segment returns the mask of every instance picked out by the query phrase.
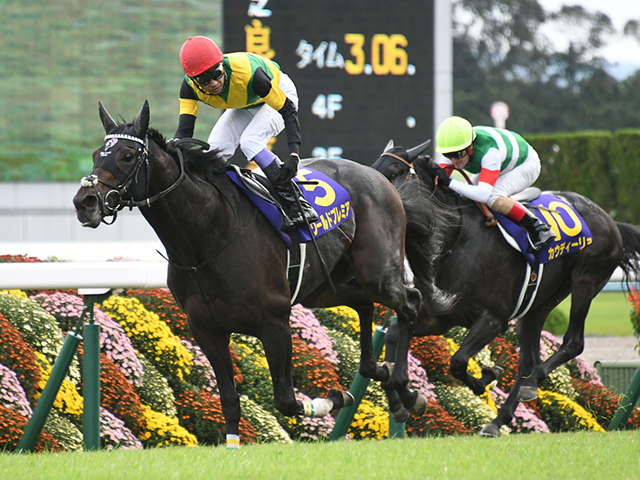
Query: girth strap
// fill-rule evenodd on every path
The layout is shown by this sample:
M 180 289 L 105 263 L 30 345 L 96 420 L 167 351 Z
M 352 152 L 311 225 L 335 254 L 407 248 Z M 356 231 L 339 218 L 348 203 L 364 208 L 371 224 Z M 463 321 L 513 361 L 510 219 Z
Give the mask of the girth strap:
M 542 275 L 544 270 L 544 263 L 536 264 L 537 272 L 533 270 L 527 261 L 526 266 L 526 273 L 522 289 L 518 299 L 518 302 L 513 312 L 510 317 L 510 319 L 523 317 L 529 310 L 535 300 L 540 283 L 542 279 Z

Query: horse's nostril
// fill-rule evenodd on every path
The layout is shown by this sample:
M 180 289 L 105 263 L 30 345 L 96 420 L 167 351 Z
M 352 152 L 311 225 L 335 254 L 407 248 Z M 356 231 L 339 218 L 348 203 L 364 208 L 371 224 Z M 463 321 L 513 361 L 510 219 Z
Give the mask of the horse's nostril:
M 87 207 L 91 206 L 94 202 L 92 197 L 85 197 L 82 201 L 82 206 L 83 204 L 86 208 Z

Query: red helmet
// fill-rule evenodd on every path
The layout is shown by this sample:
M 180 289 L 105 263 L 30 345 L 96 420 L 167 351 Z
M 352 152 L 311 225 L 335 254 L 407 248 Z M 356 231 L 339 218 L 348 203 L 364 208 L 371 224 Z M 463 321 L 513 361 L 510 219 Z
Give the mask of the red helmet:
M 192 77 L 197 76 L 222 61 L 224 56 L 219 47 L 209 38 L 202 36 L 195 36 L 188 39 L 182 46 L 180 52 L 180 60 L 184 71 L 187 76 Z

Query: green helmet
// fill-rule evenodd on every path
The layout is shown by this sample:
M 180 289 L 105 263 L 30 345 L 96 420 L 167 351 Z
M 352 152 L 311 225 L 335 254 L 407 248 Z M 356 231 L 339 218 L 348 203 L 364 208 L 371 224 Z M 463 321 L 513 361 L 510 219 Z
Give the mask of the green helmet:
M 436 152 L 446 154 L 444 153 L 458 152 L 470 146 L 476 136 L 474 131 L 470 122 L 463 118 L 456 116 L 452 116 L 444 121 L 438 128 L 436 134 Z

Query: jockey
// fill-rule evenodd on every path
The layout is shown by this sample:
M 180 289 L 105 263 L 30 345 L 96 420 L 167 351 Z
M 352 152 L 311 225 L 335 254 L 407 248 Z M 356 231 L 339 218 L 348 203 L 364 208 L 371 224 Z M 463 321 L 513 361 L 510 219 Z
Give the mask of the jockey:
M 196 36 L 188 39 L 181 47 L 180 59 L 185 75 L 180 92 L 180 108 L 179 123 L 174 139 L 192 138 L 200 102 L 224 111 L 214 126 L 207 140 L 211 150 L 217 149 L 226 161 L 230 158 L 239 146 L 249 162 L 254 160 L 282 197 L 291 204 L 290 219 L 294 227 L 305 225 L 304 216 L 310 224 L 318 220 L 317 213 L 299 192 L 292 179 L 297 173 L 301 140 L 299 120 L 297 115 L 298 97 L 296 88 L 289 76 L 282 72 L 278 64 L 264 57 L 250 53 L 242 52 L 223 54 L 219 47 L 208 37 Z M 283 164 L 276 155 L 266 148 L 269 140 L 285 129 L 290 155 Z M 298 210 L 296 200 L 298 195 L 303 211 Z
M 508 217 L 525 229 L 531 241 L 531 250 L 538 251 L 556 236 L 549 226 L 541 221 L 520 203 L 509 197 L 532 185 L 539 175 L 541 167 L 537 152 L 519 134 L 502 129 L 487 127 L 474 127 L 464 118 L 454 116 L 445 120 L 438 128 L 436 134 L 437 152 L 442 153 L 444 157 L 434 172 L 440 185 L 447 186 L 458 193 L 472 200 L 486 204 L 493 210 Z M 455 169 L 463 169 L 474 174 L 471 185 L 449 178 L 452 172 L 452 164 Z

